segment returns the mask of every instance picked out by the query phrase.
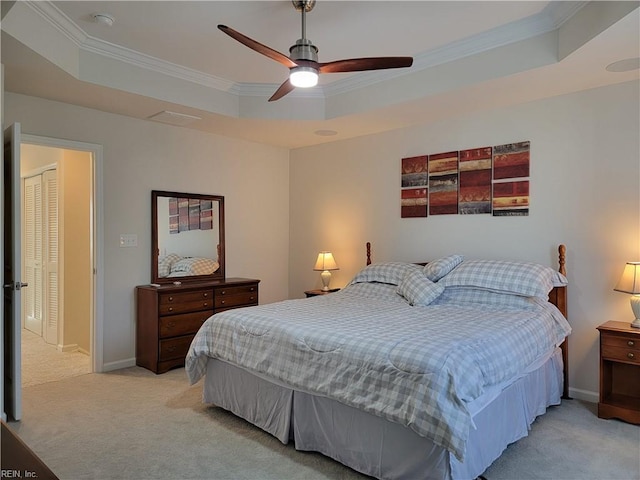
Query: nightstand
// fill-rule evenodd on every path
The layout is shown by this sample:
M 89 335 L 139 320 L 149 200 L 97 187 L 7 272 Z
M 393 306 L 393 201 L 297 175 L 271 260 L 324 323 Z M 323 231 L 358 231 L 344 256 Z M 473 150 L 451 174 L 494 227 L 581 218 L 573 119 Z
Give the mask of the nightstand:
M 309 290 L 304 292 L 307 298 L 322 295 L 324 295 L 335 292 L 340 290 L 340 288 L 335 288 L 327 291 L 326 291 L 319 289 Z
M 640 424 L 640 330 L 630 326 L 630 322 L 609 321 L 596 328 L 600 331 L 600 385 L 598 409 L 598 418 L 617 418 L 635 424 Z

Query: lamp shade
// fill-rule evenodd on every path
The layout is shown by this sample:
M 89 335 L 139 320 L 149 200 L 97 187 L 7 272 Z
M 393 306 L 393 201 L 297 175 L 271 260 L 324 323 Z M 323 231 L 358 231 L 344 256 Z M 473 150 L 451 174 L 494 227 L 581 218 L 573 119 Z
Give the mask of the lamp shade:
M 338 270 L 339 268 L 336 263 L 331 252 L 325 252 L 320 252 L 313 270 L 318 271 Z
M 627 262 L 621 277 L 614 289 L 616 291 L 635 295 L 640 293 L 640 262 Z

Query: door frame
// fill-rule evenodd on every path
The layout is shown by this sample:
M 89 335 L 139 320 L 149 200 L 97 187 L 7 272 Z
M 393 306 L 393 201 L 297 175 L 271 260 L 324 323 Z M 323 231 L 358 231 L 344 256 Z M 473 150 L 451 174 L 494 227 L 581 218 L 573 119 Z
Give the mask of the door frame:
M 92 372 L 100 373 L 104 371 L 103 344 L 104 298 L 104 255 L 103 228 L 104 220 L 103 197 L 103 149 L 102 145 L 22 133 L 21 144 L 28 144 L 88 152 L 92 154 L 93 159 L 92 166 L 92 189 L 93 219 L 92 223 L 93 283 L 92 316 L 90 330 L 91 351 L 90 352 Z

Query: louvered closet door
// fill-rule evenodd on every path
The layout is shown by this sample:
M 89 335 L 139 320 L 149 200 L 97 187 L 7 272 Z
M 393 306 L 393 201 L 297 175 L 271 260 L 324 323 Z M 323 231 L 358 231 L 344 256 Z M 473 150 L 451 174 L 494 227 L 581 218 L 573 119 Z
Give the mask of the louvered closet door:
M 25 328 L 42 337 L 43 331 L 43 313 L 42 309 L 43 285 L 42 242 L 43 238 L 42 207 L 42 175 L 38 175 L 24 179 L 24 269 L 24 277 L 28 287 L 23 290 L 23 311 Z
M 58 256 L 59 249 L 58 214 L 58 186 L 56 170 L 50 170 L 43 173 L 44 237 L 44 253 L 43 257 L 45 286 L 44 291 L 44 332 L 43 337 L 47 343 L 58 344 L 59 301 Z

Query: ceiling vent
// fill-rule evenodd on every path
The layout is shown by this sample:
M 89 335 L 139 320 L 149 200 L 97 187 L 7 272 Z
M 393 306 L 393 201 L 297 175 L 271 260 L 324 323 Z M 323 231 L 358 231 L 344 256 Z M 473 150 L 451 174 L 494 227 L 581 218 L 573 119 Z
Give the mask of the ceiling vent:
M 167 124 L 177 126 L 186 126 L 198 120 L 202 119 L 201 117 L 168 111 L 163 111 L 149 117 L 148 119 Z

